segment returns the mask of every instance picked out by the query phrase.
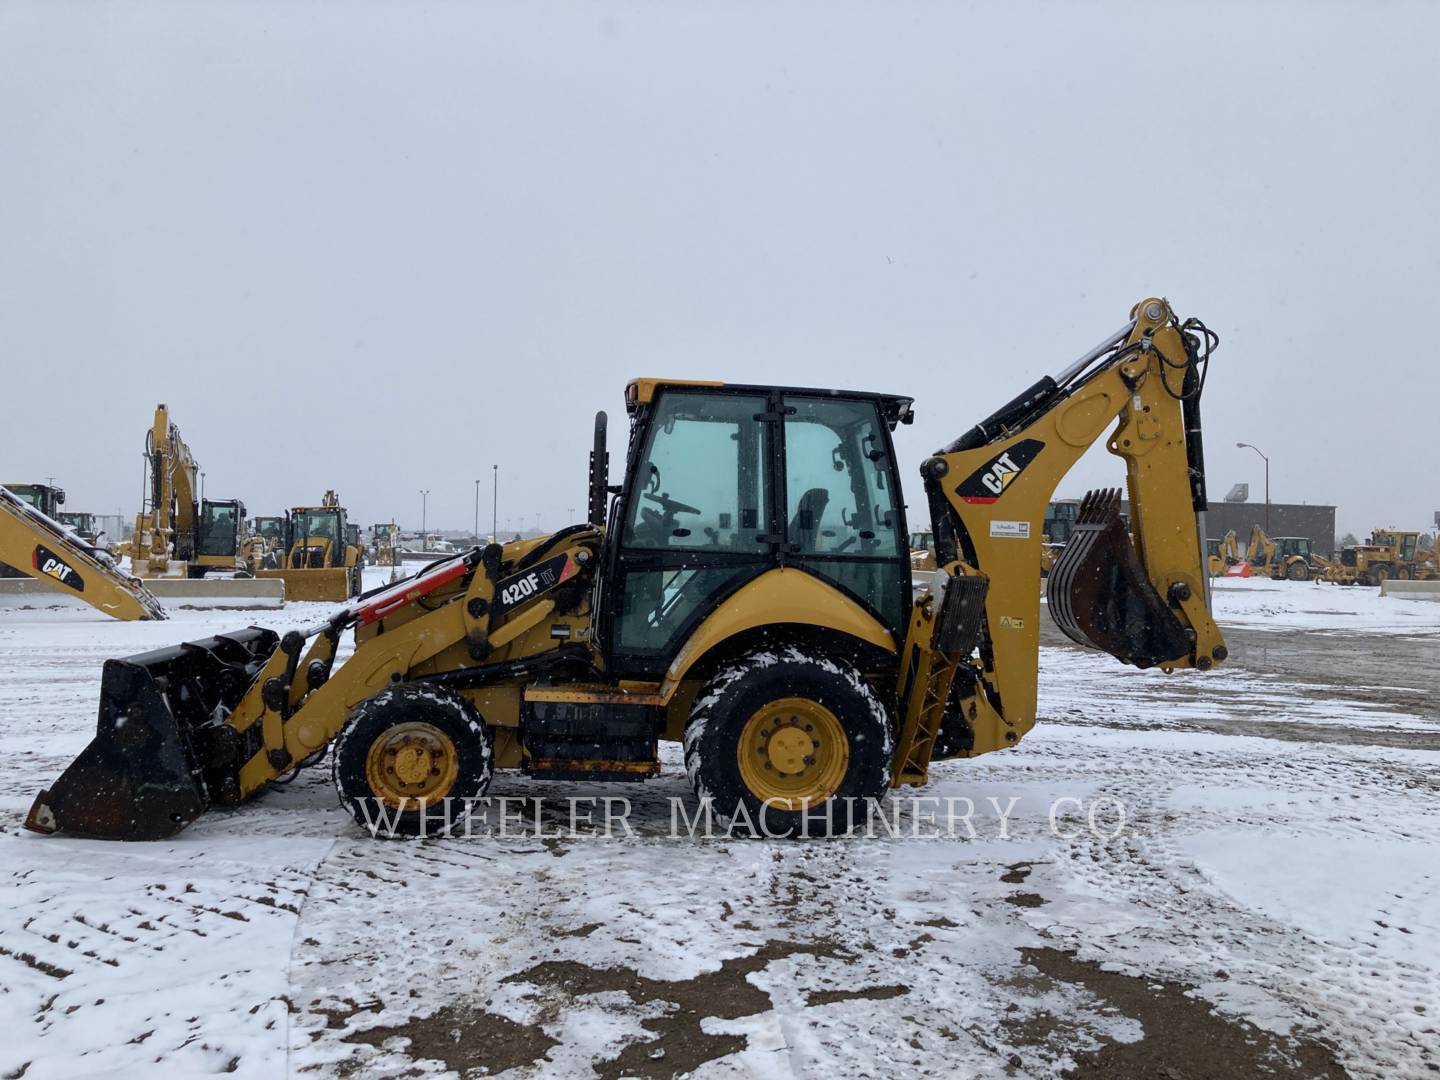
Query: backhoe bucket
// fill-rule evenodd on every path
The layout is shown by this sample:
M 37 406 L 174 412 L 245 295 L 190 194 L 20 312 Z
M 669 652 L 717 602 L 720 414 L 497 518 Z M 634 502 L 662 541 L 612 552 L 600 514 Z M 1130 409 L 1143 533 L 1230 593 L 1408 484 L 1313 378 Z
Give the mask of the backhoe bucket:
M 278 643 L 276 633 L 255 627 L 122 659 L 109 659 L 103 669 L 97 730 L 94 739 L 47 791 L 38 794 L 24 824 L 34 831 L 103 839 L 156 840 L 177 834 L 223 794 L 225 785 L 245 756 L 235 731 L 223 723 Z
M 1053 621 L 1074 642 L 1106 652 L 1125 662 L 1146 668 L 1187 657 L 1192 649 L 1186 630 L 1150 582 L 1120 516 L 1121 496 L 1116 488 L 1089 492 L 1083 499 L 1073 532 L 1047 579 L 1047 601 Z

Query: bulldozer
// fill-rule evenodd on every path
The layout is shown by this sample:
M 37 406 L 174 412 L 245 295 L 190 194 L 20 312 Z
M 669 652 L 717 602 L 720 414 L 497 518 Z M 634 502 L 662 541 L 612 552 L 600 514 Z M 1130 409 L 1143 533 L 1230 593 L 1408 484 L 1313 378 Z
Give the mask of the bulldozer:
M 920 469 L 938 566 L 918 598 L 912 590 L 906 507 L 891 433 L 914 418 L 913 399 L 884 393 L 641 378 L 625 387 L 629 432 L 622 482 L 610 486 L 606 414 L 596 415 L 585 520 L 546 536 L 468 549 L 364 596 L 313 626 L 280 634 L 256 626 L 105 664 L 95 739 L 29 809 L 30 829 L 129 841 L 170 837 L 211 807 L 239 804 L 328 755 L 341 804 L 373 835 L 436 835 L 465 824 L 498 768 L 577 785 L 645 780 L 660 771 L 659 740 L 677 741 L 700 806 L 744 834 L 754 822 L 766 837 L 847 833 L 889 789 L 926 783 L 933 762 L 1014 748 L 1038 720 L 1041 523 L 1056 485 L 1099 438 L 1126 466 L 1131 529 L 1121 519 L 1119 490 L 1092 491 L 1079 504 L 1073 534 L 1045 584 L 1052 619 L 1075 642 L 1140 668 L 1212 670 L 1228 653 L 1211 615 L 1203 545 L 1206 498 L 1199 397 L 1217 335 L 1153 297 L 1136 305 L 1125 325 L 1056 375 L 1046 376 L 926 459 Z M 355 639 L 349 659 L 335 662 L 344 633 Z
M 76 597 L 106 614 L 121 620 L 160 620 L 166 617 L 158 600 L 151 595 L 140 580 L 122 572 L 107 550 L 94 546 L 27 499 L 18 496 L 5 487 L 0 487 L 0 559 L 18 574 L 34 578 L 61 593 Z M 35 498 L 52 508 L 62 500 Z
M 346 513 L 335 491 L 327 490 L 319 506 L 294 507 L 285 515 L 283 540 L 278 568 L 256 570 L 256 578 L 283 578 L 287 600 L 341 602 L 359 595 L 362 588 L 360 544 L 348 542 L 352 536 Z

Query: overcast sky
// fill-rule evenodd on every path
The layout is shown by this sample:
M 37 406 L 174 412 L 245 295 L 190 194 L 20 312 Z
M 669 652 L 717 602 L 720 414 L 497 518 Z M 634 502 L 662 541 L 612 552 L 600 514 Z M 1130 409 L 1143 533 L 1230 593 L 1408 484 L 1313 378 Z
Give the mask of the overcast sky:
M 624 381 L 639 374 L 877 389 L 916 397 L 919 419 L 898 436 L 913 519 L 924 516 L 916 468 L 924 455 L 1118 327 L 1136 299 L 1160 293 L 1222 334 L 1204 402 L 1212 495 L 1244 480 L 1263 498 L 1263 463 L 1239 439 L 1270 454 L 1273 500 L 1338 503 L 1340 531 L 1429 527 L 1440 500 L 1436 476 L 1440 373 L 1432 318 L 1440 279 L 1440 4 L 706 4 L 2 3 L 0 13 L 0 481 L 59 480 L 75 509 L 133 514 L 140 494 L 143 435 L 163 399 L 207 472 L 207 495 L 244 498 L 252 515 L 312 501 L 335 486 L 356 519 L 417 526 L 425 487 L 431 527 L 470 527 L 476 477 L 488 526 L 491 465 L 500 464 L 500 523 L 558 526 L 582 512 L 591 415 L 607 408 L 621 448 Z M 1061 496 L 1120 480 L 1120 462 L 1099 452 L 1066 478 Z

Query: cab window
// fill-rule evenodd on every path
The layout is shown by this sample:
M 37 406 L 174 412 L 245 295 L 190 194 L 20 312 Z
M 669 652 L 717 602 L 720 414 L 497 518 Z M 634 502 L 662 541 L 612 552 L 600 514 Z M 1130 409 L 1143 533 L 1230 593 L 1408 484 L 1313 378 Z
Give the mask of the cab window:
M 762 397 L 669 392 L 657 404 L 647 443 L 640 458 L 623 537 L 623 546 L 629 549 L 750 553 L 764 550 L 770 511 L 766 491 L 762 424 L 756 417 L 767 409 Z
M 878 614 L 890 627 L 901 626 L 908 603 L 908 554 L 898 512 L 894 464 L 875 404 L 871 401 L 786 395 L 784 424 L 787 560 L 847 591 Z

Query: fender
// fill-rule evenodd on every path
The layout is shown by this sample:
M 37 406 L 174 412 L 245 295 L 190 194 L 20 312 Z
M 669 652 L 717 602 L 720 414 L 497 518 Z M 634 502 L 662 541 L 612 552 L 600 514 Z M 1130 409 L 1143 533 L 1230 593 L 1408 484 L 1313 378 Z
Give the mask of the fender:
M 709 650 L 740 633 L 764 626 L 789 623 L 815 626 L 844 633 L 894 654 L 898 649 L 893 635 L 880 621 L 835 587 L 800 569 L 778 567 L 758 576 L 722 602 L 679 649 L 666 672 L 659 691 L 659 704 L 668 704 L 688 672 Z

